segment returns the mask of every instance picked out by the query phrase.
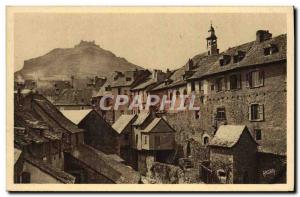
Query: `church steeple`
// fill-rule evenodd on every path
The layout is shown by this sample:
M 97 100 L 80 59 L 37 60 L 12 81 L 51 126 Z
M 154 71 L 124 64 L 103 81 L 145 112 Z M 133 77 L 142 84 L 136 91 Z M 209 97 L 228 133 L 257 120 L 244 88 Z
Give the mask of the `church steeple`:
M 212 27 L 212 22 L 209 31 L 208 29 L 209 36 L 206 38 L 207 42 L 207 47 L 208 55 L 214 55 L 219 53 L 219 49 L 217 47 L 217 36 L 215 35 L 215 31 L 213 25 Z

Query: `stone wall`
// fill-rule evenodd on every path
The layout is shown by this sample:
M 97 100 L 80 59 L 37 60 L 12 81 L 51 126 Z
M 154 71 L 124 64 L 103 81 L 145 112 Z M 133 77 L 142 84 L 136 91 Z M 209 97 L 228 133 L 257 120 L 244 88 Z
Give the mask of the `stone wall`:
M 258 176 L 257 178 L 259 183 L 286 183 L 286 161 L 287 163 L 286 158 L 285 156 L 280 156 L 272 154 L 264 153 L 258 153 Z
M 27 162 L 24 162 L 24 165 L 23 172 L 29 172 L 30 174 L 30 183 L 40 184 L 42 183 L 61 184 L 62 182 L 46 173 L 41 170 L 35 166 Z
M 184 172 L 177 166 L 167 164 L 156 162 L 154 162 L 152 166 L 148 175 L 148 177 L 155 180 L 155 183 L 172 184 L 180 183 L 184 183 Z

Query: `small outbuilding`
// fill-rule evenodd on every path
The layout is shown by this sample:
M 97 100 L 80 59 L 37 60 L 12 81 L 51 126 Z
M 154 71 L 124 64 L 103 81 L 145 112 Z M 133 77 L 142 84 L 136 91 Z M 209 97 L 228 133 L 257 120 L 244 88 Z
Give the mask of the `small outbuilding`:
M 214 182 L 225 183 L 256 183 L 257 167 L 257 147 L 258 145 L 250 133 L 248 129 L 245 125 L 221 125 L 214 136 L 209 145 L 210 147 L 210 168 L 216 178 Z

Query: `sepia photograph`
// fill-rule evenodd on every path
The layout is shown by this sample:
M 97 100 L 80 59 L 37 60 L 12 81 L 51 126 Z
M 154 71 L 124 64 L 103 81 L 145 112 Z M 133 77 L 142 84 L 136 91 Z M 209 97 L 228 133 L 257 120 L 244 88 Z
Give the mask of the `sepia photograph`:
M 6 10 L 7 52 L 7 191 L 14 191 L 290 191 L 294 189 L 294 7 L 92 7 L 21 7 L 7 6 Z

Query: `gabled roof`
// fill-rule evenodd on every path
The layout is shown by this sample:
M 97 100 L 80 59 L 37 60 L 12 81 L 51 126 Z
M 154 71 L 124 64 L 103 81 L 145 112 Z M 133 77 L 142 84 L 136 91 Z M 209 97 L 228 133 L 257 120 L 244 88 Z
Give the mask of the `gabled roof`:
M 115 183 L 119 183 L 128 184 L 128 183 L 135 184 L 139 183 L 140 179 L 140 174 L 129 167 L 119 162 L 118 162 L 109 155 L 107 155 L 100 151 L 90 146 L 84 144 L 77 147 L 72 151 L 70 152 L 71 156 L 75 158 L 100 174 L 106 177 Z
M 151 78 L 146 79 L 144 82 L 143 82 L 139 84 L 133 88 L 131 90 L 133 91 L 146 89 L 148 87 L 152 85 L 154 85 L 158 83 L 155 79 Z
M 286 60 L 286 52 L 287 46 L 286 33 L 272 38 L 268 40 L 261 42 L 254 41 L 250 42 L 230 48 L 219 54 L 215 56 L 210 57 L 216 57 L 211 59 L 211 61 L 207 62 L 202 62 L 206 64 L 206 69 L 201 70 L 201 65 L 197 71 L 190 79 L 196 79 L 215 74 L 224 72 L 226 71 L 238 69 L 249 66 L 266 64 L 268 63 Z M 270 55 L 264 55 L 264 49 L 270 45 L 274 45 L 278 48 L 278 52 Z M 239 51 L 246 53 L 240 62 L 234 63 L 233 60 L 233 56 Z M 219 60 L 223 55 L 227 55 L 231 57 L 229 64 L 221 66 Z
M 45 162 L 41 161 L 35 159 L 30 157 L 26 157 L 25 160 L 26 161 L 31 164 L 38 168 L 42 171 L 56 179 L 61 182 L 67 184 L 71 184 L 75 182 L 75 177 L 57 168 L 56 168 L 49 164 Z
M 20 156 L 22 152 L 22 150 L 15 147 L 14 150 L 14 164 L 16 164 L 16 163 L 20 157 Z
M 135 126 L 139 126 L 144 123 L 144 122 L 150 115 L 150 113 L 148 112 L 142 112 L 138 114 L 137 117 L 137 118 L 133 124 Z
M 32 101 L 37 104 L 40 108 L 42 108 L 44 113 L 40 113 L 39 109 L 34 111 L 40 115 L 45 123 L 53 125 L 51 126 L 60 125 L 58 126 L 72 133 L 80 132 L 84 131 L 82 129 L 78 128 L 78 126 L 65 117 L 53 104 L 44 97 L 42 95 L 34 94 L 36 95 L 29 95 L 28 100 L 32 96 Z M 55 123 L 53 124 L 50 123 Z
M 165 123 L 170 129 L 173 133 L 174 131 L 174 129 L 162 118 L 154 118 L 152 122 L 143 130 L 140 132 L 144 133 L 148 133 L 152 132 L 157 125 L 161 122 Z M 166 130 L 165 130 L 161 132 L 166 132 Z
M 135 72 L 137 71 L 124 71 L 126 72 L 121 72 L 121 75 L 119 76 L 117 76 L 116 72 L 115 74 L 113 78 L 114 79 L 110 81 L 111 88 L 112 87 L 119 87 L 130 86 L 134 83 L 135 79 Z M 126 78 L 130 78 L 130 80 L 126 80 Z
M 87 88 L 83 89 L 64 89 L 58 96 L 56 100 L 55 98 L 54 104 L 57 105 L 90 105 L 90 100 L 95 93 L 95 90 L 90 88 Z
M 123 131 L 131 122 L 136 116 L 137 115 L 123 115 L 125 114 L 121 115 L 117 121 L 112 125 L 112 128 L 116 130 L 120 135 Z
M 92 111 L 91 109 L 85 109 L 81 110 L 60 110 L 63 115 L 70 120 L 75 124 L 78 125 L 82 119 L 83 120 L 86 116 L 86 115 Z
M 185 74 L 186 73 L 189 62 L 189 60 L 185 65 L 174 71 L 173 71 L 172 75 L 167 79 L 171 81 L 171 82 L 172 83 L 168 84 L 163 83 L 152 89 L 153 91 L 158 90 L 160 90 L 174 87 L 183 86 L 187 83 L 185 79 L 183 79 L 183 77 Z M 202 53 L 193 57 L 191 60 L 193 62 L 194 66 L 195 67 L 191 70 L 187 72 L 191 72 L 193 73 L 197 72 L 200 68 L 201 71 L 204 67 L 208 67 L 207 64 L 215 60 L 215 56 L 208 56 L 207 53 Z M 192 77 L 190 76 L 186 77 L 188 78 Z
M 249 132 L 247 128 L 245 125 L 221 125 L 217 131 L 215 135 L 209 144 L 210 146 L 214 146 L 221 147 L 230 148 L 237 144 L 243 132 Z M 253 141 L 255 143 L 256 143 L 251 134 L 249 133 L 249 135 Z

